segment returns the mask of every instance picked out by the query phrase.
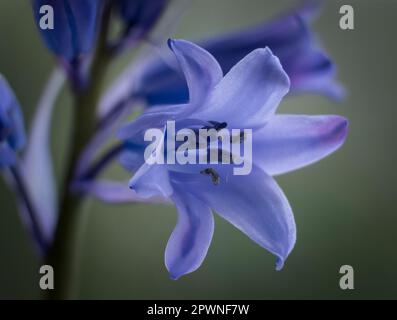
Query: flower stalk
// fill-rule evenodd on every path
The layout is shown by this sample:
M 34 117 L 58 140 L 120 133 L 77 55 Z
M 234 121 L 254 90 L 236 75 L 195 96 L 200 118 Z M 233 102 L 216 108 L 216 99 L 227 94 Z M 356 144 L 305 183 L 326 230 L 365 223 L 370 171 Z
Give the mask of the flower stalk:
M 96 108 L 100 97 L 101 91 L 107 68 L 111 60 L 111 55 L 107 47 L 107 40 L 110 26 L 111 8 L 111 2 L 107 1 L 102 13 L 98 41 L 88 76 L 88 85 L 80 90 L 74 89 L 74 106 L 70 138 L 69 150 L 69 157 L 67 166 L 66 177 L 61 191 L 59 219 L 55 235 L 53 244 L 49 251 L 47 259 L 47 263 L 54 268 L 55 286 L 54 290 L 50 291 L 49 298 L 54 299 L 68 299 L 72 298 L 75 292 L 77 283 L 76 272 L 79 264 L 78 260 L 79 256 L 79 245 L 82 232 L 84 229 L 84 217 L 83 210 L 84 198 L 81 194 L 74 192 L 71 187 L 75 177 L 75 168 L 80 155 L 94 134 L 96 129 Z

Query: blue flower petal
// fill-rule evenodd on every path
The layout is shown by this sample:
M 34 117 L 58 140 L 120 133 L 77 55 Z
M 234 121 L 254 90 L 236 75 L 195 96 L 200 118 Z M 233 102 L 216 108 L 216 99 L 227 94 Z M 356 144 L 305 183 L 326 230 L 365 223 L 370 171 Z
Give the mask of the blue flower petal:
M 313 13 L 310 5 L 306 3 L 306 6 L 295 11 L 278 19 L 273 22 L 221 37 L 214 38 L 202 44 L 219 62 L 224 72 L 226 72 L 231 68 L 244 56 L 253 50 L 257 48 L 269 47 L 275 55 L 279 58 L 284 69 L 291 80 L 291 93 L 305 92 L 306 93 L 319 93 L 324 94 L 332 98 L 338 97 L 342 93 L 341 88 L 335 79 L 336 77 L 335 67 L 331 60 L 323 49 L 319 46 L 313 33 L 309 25 Z M 315 84 L 321 74 L 324 80 L 319 84 Z M 335 88 L 339 88 L 337 92 Z
M 143 202 L 146 203 L 169 203 L 169 199 L 159 196 L 155 196 L 151 198 L 145 198 L 141 197 L 128 187 L 128 182 L 102 180 L 96 181 L 79 182 L 74 186 L 76 190 L 86 193 L 106 203 L 114 204 L 135 203 Z
M 23 161 L 23 170 L 24 176 L 29 192 L 38 214 L 38 218 L 40 222 L 46 238 L 49 242 L 52 240 L 54 233 L 58 216 L 57 188 L 53 166 L 52 157 L 50 146 L 51 130 L 51 122 L 56 100 L 65 81 L 65 76 L 61 70 L 56 69 L 52 74 L 43 93 L 33 120 L 26 152 Z
M 213 56 L 207 51 L 191 42 L 183 40 L 169 40 L 169 45 L 172 51 L 174 52 L 185 77 L 189 90 L 189 103 L 198 105 L 207 96 L 208 92 L 216 86 L 223 77 L 223 73 L 221 68 Z
M 338 116 L 316 116 L 294 115 L 277 115 L 270 120 L 267 125 L 253 134 L 253 155 L 256 164 L 270 175 L 276 175 L 295 170 L 313 163 L 327 156 L 339 148 L 344 142 L 346 138 L 348 129 L 348 122 L 345 118 Z
M 294 61 L 294 65 L 292 66 L 296 71 L 289 73 L 293 75 L 292 81 L 294 88 L 294 93 L 317 93 L 323 95 L 325 95 L 334 100 L 342 100 L 346 95 L 344 87 L 335 80 L 336 71 L 336 67 L 323 52 L 313 50 L 312 52 Z
M 201 107 L 208 95 L 219 82 L 222 78 L 222 71 L 216 60 L 206 51 L 193 43 L 183 40 L 169 40 L 169 46 L 174 53 L 177 59 L 188 84 L 190 97 L 189 104 L 185 105 L 166 106 L 152 109 L 136 119 L 135 121 L 121 129 L 118 136 L 122 139 L 127 139 L 135 135 L 140 132 L 145 128 L 154 128 L 162 127 L 167 120 L 176 120 L 181 119 L 195 110 Z
M 130 188 L 140 197 L 148 199 L 159 195 L 168 199 L 174 192 L 171 182 L 169 178 L 169 173 L 166 166 L 162 165 L 152 164 L 152 165 L 145 162 L 134 175 L 129 184 Z M 164 139 L 162 139 L 160 143 L 159 142 L 154 151 L 155 154 L 158 158 L 162 156 L 164 148 Z
M 213 215 L 208 205 L 202 202 L 190 194 L 181 189 L 175 191 L 172 197 L 178 211 L 178 219 L 177 224 L 171 235 L 166 248 L 165 255 L 165 264 L 170 274 L 171 278 L 175 280 L 186 274 L 194 271 L 199 268 L 205 258 L 213 236 L 214 228 L 214 222 Z
M 161 165 L 149 165 L 145 163 L 135 174 L 129 183 L 130 188 L 135 191 L 137 195 L 143 198 L 149 199 L 159 195 L 163 197 L 169 198 L 173 193 L 173 188 L 169 180 L 169 174 L 165 166 Z
M 273 115 L 283 97 L 288 93 L 290 84 L 288 76 L 284 71 L 278 58 L 272 54 L 269 48 L 255 50 L 246 56 L 231 69 L 213 91 L 208 100 L 201 108 L 196 108 L 190 117 L 200 119 L 204 119 L 213 121 L 226 122 L 229 128 L 252 128 L 264 125 L 269 117 Z

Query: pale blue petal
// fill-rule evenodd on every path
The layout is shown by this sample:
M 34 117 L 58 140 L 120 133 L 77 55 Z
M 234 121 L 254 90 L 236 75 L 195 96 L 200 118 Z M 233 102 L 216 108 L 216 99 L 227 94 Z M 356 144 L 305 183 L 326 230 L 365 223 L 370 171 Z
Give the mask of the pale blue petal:
M 149 199 L 153 197 L 160 196 L 165 198 L 169 198 L 173 193 L 173 188 L 169 179 L 169 174 L 165 165 L 148 165 L 146 162 L 133 176 L 129 183 L 129 187 L 140 197 L 144 199 Z
M 282 67 L 278 58 L 272 54 L 269 48 L 264 49 L 258 49 L 252 52 L 235 65 L 216 87 L 211 95 L 207 104 L 193 113 L 190 117 L 201 119 L 223 122 L 227 122 L 229 128 L 252 128 L 264 125 L 269 117 L 273 116 L 282 98 L 288 93 L 290 84 L 289 79 Z
M 189 102 L 196 105 L 203 101 L 208 94 L 219 82 L 223 76 L 222 70 L 215 58 L 206 50 L 191 42 L 183 40 L 169 40 L 169 45 L 172 51 L 174 52 L 182 70 L 189 89 Z
M 61 70 L 55 70 L 49 79 L 48 83 L 40 102 L 33 121 L 22 169 L 29 192 L 33 202 L 39 215 L 39 219 L 47 239 L 52 239 L 57 219 L 58 202 L 57 199 L 57 189 L 54 172 L 50 147 L 51 127 L 52 116 L 56 100 L 65 81 L 65 76 Z
M 339 148 L 344 142 L 346 138 L 348 130 L 348 122 L 345 118 L 338 116 L 317 116 L 295 115 L 277 115 L 270 120 L 267 125 L 253 134 L 253 157 L 255 160 L 255 164 L 259 166 L 270 175 L 276 175 L 295 170 L 313 163 L 327 156 Z
M 156 108 L 151 109 L 140 116 L 130 123 L 121 128 L 118 133 L 118 137 L 123 140 L 129 139 L 134 137 L 139 134 L 143 134 L 145 130 L 152 128 L 162 128 L 168 120 L 178 120 L 181 115 L 183 110 L 189 107 L 189 105 L 176 105 L 174 106 L 164 106 Z M 143 142 L 143 135 L 142 140 Z
M 172 197 L 178 211 L 178 219 L 177 224 L 167 244 L 165 255 L 165 264 L 170 274 L 171 278 L 175 280 L 186 274 L 194 271 L 199 268 L 205 258 L 212 239 L 214 228 L 214 222 L 213 215 L 208 205 L 197 199 L 198 198 L 182 190 L 176 190 Z
M 120 130 L 118 135 L 122 139 L 128 139 L 148 128 L 158 128 L 163 126 L 167 120 L 178 120 L 189 116 L 194 110 L 201 108 L 208 95 L 219 82 L 222 78 L 222 70 L 217 62 L 207 51 L 196 45 L 190 42 L 182 40 L 169 40 L 169 46 L 174 53 L 177 59 L 188 84 L 190 97 L 189 104 L 183 105 L 173 105 L 155 108 L 144 114 L 131 123 Z
M 85 182 L 81 182 L 77 183 L 74 187 L 78 190 L 86 193 L 104 202 L 112 204 L 135 203 L 141 203 L 139 202 L 148 203 L 169 203 L 169 199 L 159 196 L 155 196 L 149 199 L 140 197 L 137 193 L 130 189 L 127 181 L 123 182 L 117 181 L 113 181 L 103 180 L 101 181 Z

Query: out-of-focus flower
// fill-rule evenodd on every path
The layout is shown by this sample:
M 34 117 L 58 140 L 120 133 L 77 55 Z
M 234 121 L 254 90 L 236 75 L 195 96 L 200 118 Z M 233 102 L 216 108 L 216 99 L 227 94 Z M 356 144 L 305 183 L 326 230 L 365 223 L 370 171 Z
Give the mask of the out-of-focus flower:
M 291 80 L 291 93 L 301 92 L 318 93 L 327 95 L 333 98 L 340 98 L 343 92 L 340 86 L 335 80 L 335 66 L 325 52 L 318 47 L 305 20 L 297 14 L 286 17 L 273 23 L 233 34 L 223 36 L 202 42 L 201 46 L 210 52 L 219 62 L 223 70 L 226 74 L 233 65 L 254 49 L 259 48 L 269 47 L 280 60 L 283 67 Z M 188 101 L 188 89 L 182 75 L 159 58 L 156 62 L 147 65 L 147 69 L 143 72 L 137 95 L 141 97 L 150 105 L 181 103 Z
M 38 251 L 43 254 L 48 246 L 42 230 L 40 218 L 37 214 L 35 206 L 30 198 L 31 193 L 31 189 L 27 186 L 26 181 L 30 178 L 24 174 L 20 159 L 16 156 L 18 151 L 25 147 L 25 132 L 23 118 L 20 106 L 12 90 L 4 77 L 0 75 L 0 169 L 3 169 L 4 177 L 6 181 L 14 191 L 17 197 L 20 216 L 25 226 L 32 237 L 33 242 Z M 38 185 L 33 186 L 37 189 Z
M 344 95 L 344 90 L 336 79 L 336 69 L 328 55 L 317 42 L 309 24 L 320 7 L 309 0 L 304 6 L 269 23 L 250 28 L 246 30 L 219 36 L 199 42 L 201 46 L 211 53 L 218 61 L 224 73 L 250 52 L 258 48 L 269 47 L 280 60 L 283 67 L 291 81 L 291 93 L 309 93 L 322 94 L 334 99 L 341 99 Z M 137 99 L 142 100 L 148 105 L 183 103 L 188 102 L 188 88 L 185 80 L 178 67 L 170 62 L 166 52 L 162 52 L 160 57 L 156 54 L 149 57 L 144 57 L 139 61 L 133 64 L 115 83 L 106 94 L 101 104 L 99 112 L 104 118 L 108 115 L 123 101 L 130 99 Z
M 32 0 L 33 6 L 34 16 L 41 35 L 46 45 L 55 55 L 64 59 L 69 62 L 74 60 L 85 54 L 89 53 L 93 48 L 97 32 L 97 23 L 98 17 L 103 1 L 95 0 Z M 40 22 L 44 14 L 48 11 L 41 11 L 42 6 L 52 6 L 54 22 L 53 28 L 44 28 L 40 27 Z
M 153 0 L 149 1 L 145 0 L 116 0 L 116 4 L 117 10 L 122 18 L 126 25 L 126 36 L 131 40 L 135 40 L 140 38 L 144 36 L 152 29 L 159 18 L 170 1 L 168 0 Z
M 243 232 L 254 241 L 277 256 L 277 269 L 281 268 L 294 245 L 296 238 L 295 224 L 291 208 L 284 194 L 271 176 L 291 171 L 312 163 L 326 156 L 340 147 L 344 141 L 347 133 L 347 119 L 336 116 L 274 115 L 279 103 L 289 90 L 290 82 L 278 59 L 268 48 L 254 50 L 237 63 L 224 77 L 221 67 L 211 54 L 198 46 L 186 41 L 170 41 L 170 46 L 176 57 L 184 75 L 189 91 L 189 100 L 187 104 L 166 106 L 150 109 L 120 131 L 120 138 L 136 142 L 148 128 L 163 128 L 168 120 L 174 120 L 179 128 L 196 128 L 206 123 L 210 126 L 217 122 L 229 129 L 253 129 L 252 172 L 247 175 L 233 175 L 232 170 L 234 164 L 185 164 L 153 164 L 143 163 L 130 181 L 130 188 L 141 198 L 151 198 L 158 196 L 170 199 L 178 209 L 178 221 L 166 248 L 165 261 L 172 278 L 176 279 L 197 269 L 204 260 L 212 238 L 214 227 L 212 210 L 216 212 Z M 122 160 L 128 167 L 135 168 L 140 159 L 130 155 Z M 207 171 L 203 171 L 203 167 L 207 166 Z
M 23 121 L 23 117 L 21 111 L 20 106 L 12 90 L 4 77 L 0 74 L 0 168 L 9 166 L 13 166 L 16 162 L 16 152 L 22 149 L 25 144 L 25 133 Z

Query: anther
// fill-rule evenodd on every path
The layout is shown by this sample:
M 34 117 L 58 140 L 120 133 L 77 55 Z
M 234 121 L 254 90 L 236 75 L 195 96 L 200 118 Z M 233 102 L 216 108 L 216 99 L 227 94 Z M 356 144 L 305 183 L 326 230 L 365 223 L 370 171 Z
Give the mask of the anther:
M 225 122 L 209 121 L 208 122 L 212 125 L 210 126 L 206 126 L 201 129 L 216 129 L 214 130 L 219 131 L 226 128 L 227 127 L 227 123 Z
M 214 185 L 219 185 L 220 181 L 220 177 L 218 173 L 213 169 L 212 168 L 208 168 L 201 171 L 199 172 L 204 175 L 208 175 L 210 176 L 212 181 Z

